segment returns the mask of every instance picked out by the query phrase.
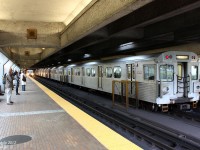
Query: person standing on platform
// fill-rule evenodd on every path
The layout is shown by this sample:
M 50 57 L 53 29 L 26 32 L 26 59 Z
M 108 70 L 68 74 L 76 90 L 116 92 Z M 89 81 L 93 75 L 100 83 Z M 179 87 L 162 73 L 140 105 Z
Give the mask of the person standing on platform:
M 15 77 L 14 75 L 15 83 L 16 91 L 16 95 L 20 95 L 18 91 L 20 79 L 17 71 L 15 71 Z
M 13 103 L 11 100 L 12 91 L 13 87 L 13 77 L 12 70 L 10 67 L 9 72 L 6 77 L 6 84 L 5 84 L 7 96 L 7 105 L 12 105 Z
M 24 73 L 24 71 L 22 71 L 20 76 L 22 88 L 22 91 L 25 91 L 26 81 L 26 77 Z

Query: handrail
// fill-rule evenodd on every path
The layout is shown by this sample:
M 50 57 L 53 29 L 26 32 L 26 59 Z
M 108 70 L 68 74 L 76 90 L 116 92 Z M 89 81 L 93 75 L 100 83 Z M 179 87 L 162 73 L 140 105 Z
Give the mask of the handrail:
M 190 76 L 188 75 L 185 77 L 180 76 L 176 75 L 177 76 L 177 93 L 184 93 L 184 96 L 187 97 L 188 97 L 188 93 L 190 92 Z M 180 92 L 178 89 L 178 88 L 183 88 L 183 92 Z M 183 83 L 183 87 L 180 87 L 179 84 L 179 83 Z M 189 81 L 188 79 L 189 76 Z M 189 92 L 188 90 L 189 87 Z M 181 80 L 183 81 L 180 81 Z
M 162 98 L 163 95 L 161 94 L 162 92 L 161 83 L 162 82 L 158 80 L 156 81 L 158 89 L 158 91 L 157 89 L 158 93 L 157 96 L 161 98 Z

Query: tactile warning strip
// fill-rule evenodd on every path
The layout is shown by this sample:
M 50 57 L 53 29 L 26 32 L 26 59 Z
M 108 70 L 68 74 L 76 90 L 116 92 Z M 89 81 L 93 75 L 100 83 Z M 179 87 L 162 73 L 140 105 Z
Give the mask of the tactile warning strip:
M 108 149 L 111 150 L 120 150 L 124 149 L 129 150 L 143 150 L 140 147 L 128 140 L 111 129 L 92 117 L 87 114 L 58 95 L 49 89 L 38 82 L 32 78 L 30 79 L 34 82 L 48 95 L 61 107 L 71 116 L 86 130 L 91 134 L 102 144 Z

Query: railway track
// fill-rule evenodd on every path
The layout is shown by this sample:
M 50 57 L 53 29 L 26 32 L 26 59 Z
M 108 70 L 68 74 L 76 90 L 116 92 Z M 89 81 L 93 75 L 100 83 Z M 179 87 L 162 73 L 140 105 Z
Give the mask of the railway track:
M 91 113 L 98 118 L 100 118 L 104 120 L 104 122 L 108 122 L 113 124 L 114 125 L 119 127 L 125 131 L 129 133 L 137 139 L 145 141 L 150 144 L 152 149 L 165 149 L 170 150 L 179 149 L 188 150 L 190 149 L 195 150 L 199 150 L 200 148 L 200 140 L 189 137 L 177 132 L 178 131 L 171 130 L 158 124 L 152 123 L 146 120 L 142 119 L 137 116 L 131 115 L 129 116 L 124 114 L 124 112 L 121 112 L 115 109 L 112 109 L 87 100 L 74 94 L 74 93 L 63 86 L 62 87 L 60 83 L 42 78 L 36 77 L 36 81 L 37 80 L 41 83 L 71 102 L 72 103 L 78 107 L 91 114 Z

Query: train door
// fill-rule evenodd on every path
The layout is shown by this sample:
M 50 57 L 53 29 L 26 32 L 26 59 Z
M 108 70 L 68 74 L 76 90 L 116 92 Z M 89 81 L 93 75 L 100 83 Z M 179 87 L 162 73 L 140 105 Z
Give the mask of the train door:
M 48 69 L 48 78 L 52 79 L 51 78 L 51 71 L 52 70 Z
M 71 69 L 71 80 L 72 84 L 74 80 L 73 77 L 74 79 L 74 72 L 72 67 Z
M 63 72 L 63 82 L 68 82 L 66 81 L 67 79 L 67 72 L 65 71 L 67 71 L 65 67 L 63 70 L 64 74 Z
M 86 68 L 82 67 L 82 82 L 81 80 L 82 85 L 85 85 L 85 69 Z
M 102 66 L 98 66 L 98 88 L 101 88 L 102 90 L 102 83 L 103 71 L 103 67 Z
M 127 64 L 126 66 L 127 74 L 127 78 L 126 76 L 127 80 L 131 81 L 135 81 L 135 64 Z M 130 94 L 133 94 L 135 92 L 132 90 L 136 90 L 134 88 L 134 84 L 135 83 L 131 82 L 130 89 Z
M 188 97 L 188 95 L 190 88 L 190 77 L 188 73 L 188 63 L 186 62 L 178 62 L 177 65 L 178 65 L 177 68 L 177 91 L 178 97 Z
M 133 80 L 133 70 L 132 72 L 133 68 L 133 64 L 128 64 L 126 65 L 127 69 L 127 79 L 131 81 Z
M 64 82 L 64 68 L 62 68 L 62 76 L 61 81 Z

